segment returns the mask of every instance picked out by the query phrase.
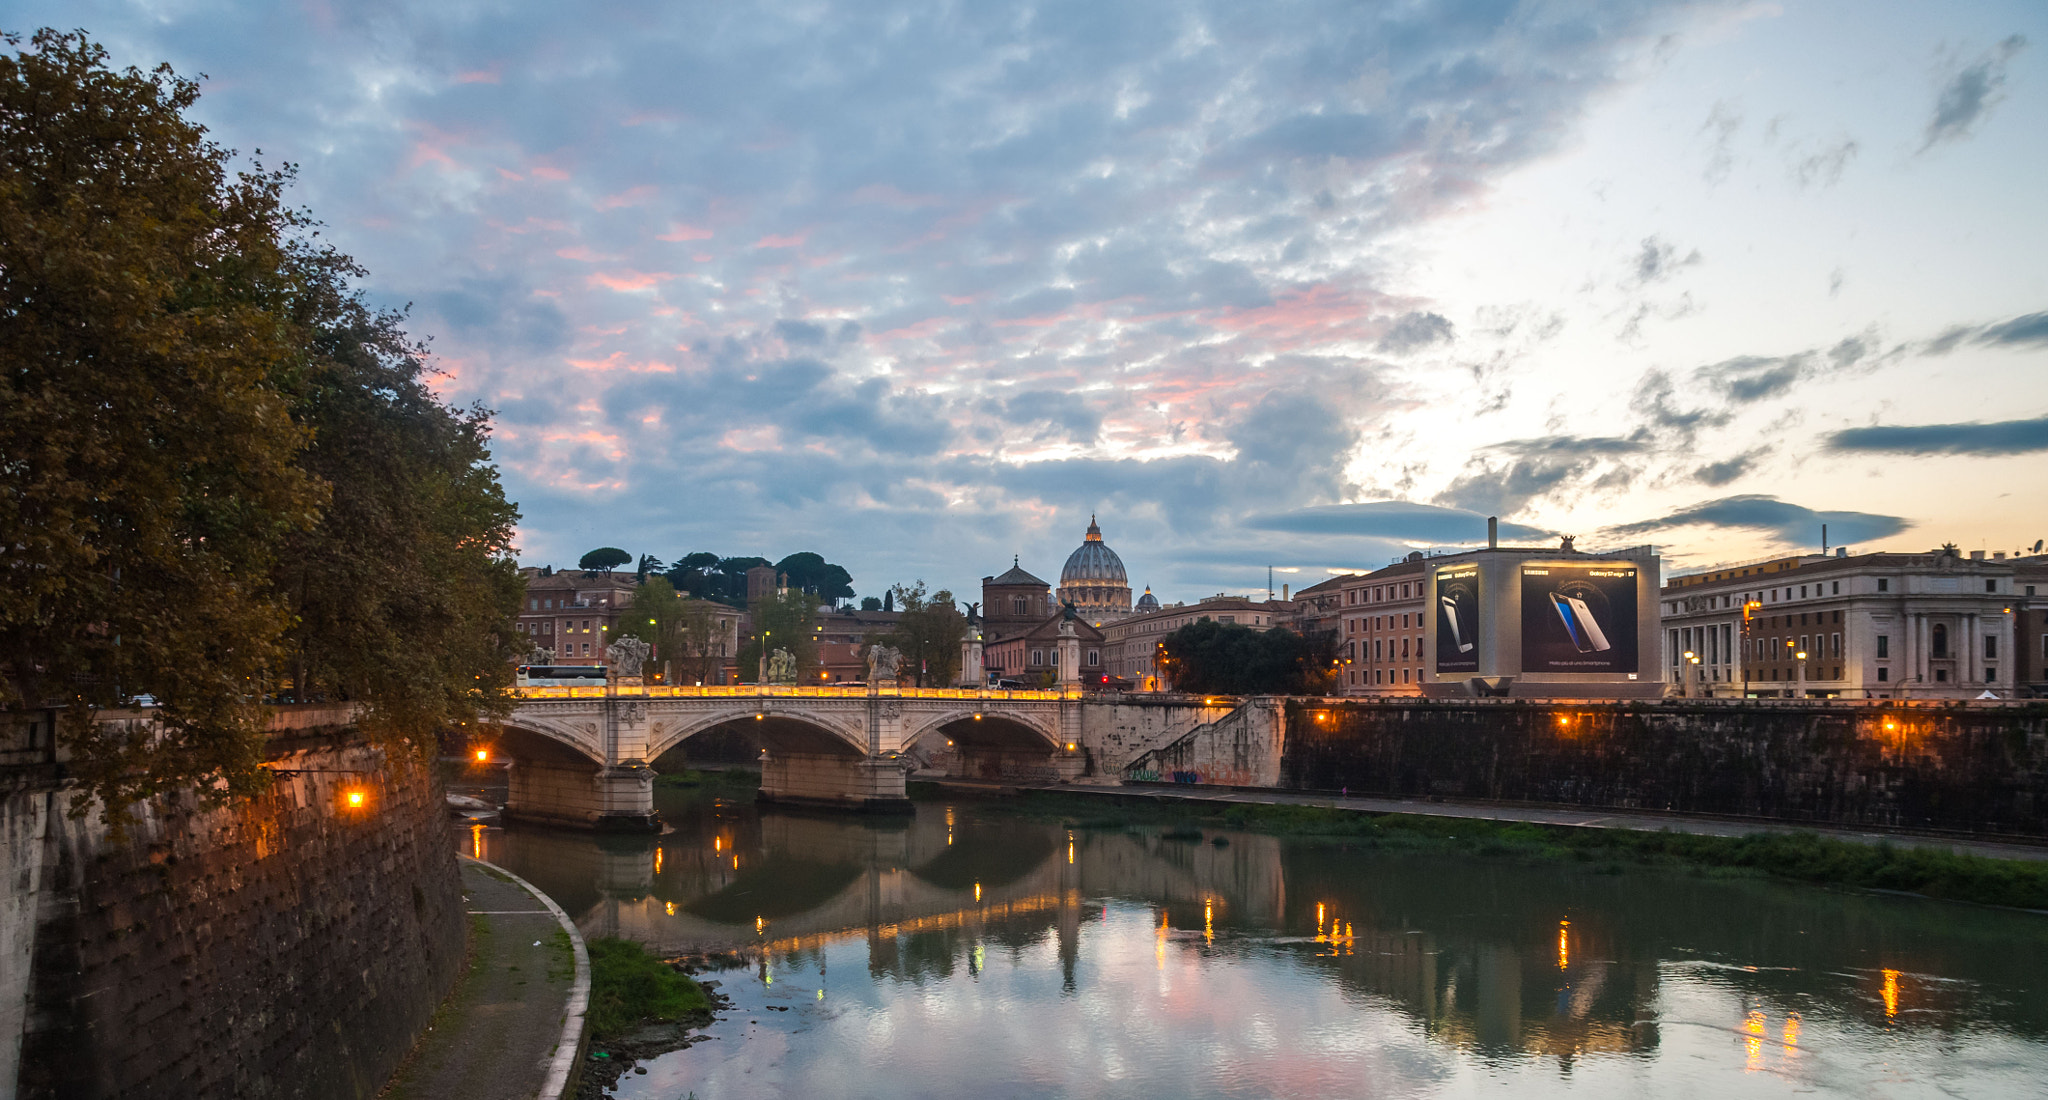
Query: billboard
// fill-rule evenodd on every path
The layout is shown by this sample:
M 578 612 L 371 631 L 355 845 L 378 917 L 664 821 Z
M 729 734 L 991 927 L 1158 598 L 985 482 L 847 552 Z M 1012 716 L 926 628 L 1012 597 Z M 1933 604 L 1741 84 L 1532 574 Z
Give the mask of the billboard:
M 1479 668 L 1480 594 L 1479 570 L 1476 564 L 1440 567 L 1434 574 L 1435 587 L 1432 602 L 1437 618 L 1435 668 L 1438 673 L 1478 672 Z
M 1638 566 L 1631 563 L 1604 562 L 1600 563 L 1534 564 L 1521 566 L 1522 670 L 1528 672 L 1589 673 L 1638 673 L 1637 604 Z

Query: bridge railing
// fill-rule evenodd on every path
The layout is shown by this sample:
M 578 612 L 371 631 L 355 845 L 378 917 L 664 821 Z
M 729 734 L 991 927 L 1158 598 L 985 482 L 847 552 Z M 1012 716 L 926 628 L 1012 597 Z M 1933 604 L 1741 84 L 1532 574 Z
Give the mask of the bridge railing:
M 864 687 L 789 684 L 741 685 L 608 685 L 601 687 L 530 687 L 513 689 L 514 696 L 521 699 L 671 698 L 882 698 L 1035 701 L 1078 699 L 1084 695 L 1081 687 L 1001 690 L 964 688 Z

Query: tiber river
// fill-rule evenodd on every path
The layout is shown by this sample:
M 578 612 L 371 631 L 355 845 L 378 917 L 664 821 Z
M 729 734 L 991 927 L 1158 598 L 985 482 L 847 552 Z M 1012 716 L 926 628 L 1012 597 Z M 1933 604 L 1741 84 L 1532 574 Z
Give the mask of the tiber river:
M 735 1004 L 700 1044 L 658 1058 L 621 1080 L 616 1095 L 635 1098 L 1042 1097 L 1380 1097 L 1484 1095 L 1618 1097 L 2041 1097 L 2048 1094 L 2048 916 L 1705 875 L 1366 850 L 1354 845 L 1205 830 L 1199 840 L 1156 826 L 1072 829 L 977 801 L 921 804 L 913 821 L 777 813 L 659 790 L 673 832 L 657 838 L 613 838 L 531 829 L 473 829 L 464 846 L 550 892 L 589 936 L 624 935 L 665 954 L 738 947 L 755 960 L 745 968 L 707 974 Z

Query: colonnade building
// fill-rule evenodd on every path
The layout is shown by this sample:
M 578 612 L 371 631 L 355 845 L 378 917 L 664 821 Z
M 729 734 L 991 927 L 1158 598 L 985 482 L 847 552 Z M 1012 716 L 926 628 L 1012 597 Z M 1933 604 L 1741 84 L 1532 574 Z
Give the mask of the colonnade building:
M 2015 622 L 2023 596 L 2015 587 L 2016 560 L 1947 548 L 1923 553 L 1805 555 L 1743 564 L 1670 579 L 1660 592 L 1665 680 L 1677 694 L 1690 696 L 1945 699 L 2011 696 L 2026 671 Z

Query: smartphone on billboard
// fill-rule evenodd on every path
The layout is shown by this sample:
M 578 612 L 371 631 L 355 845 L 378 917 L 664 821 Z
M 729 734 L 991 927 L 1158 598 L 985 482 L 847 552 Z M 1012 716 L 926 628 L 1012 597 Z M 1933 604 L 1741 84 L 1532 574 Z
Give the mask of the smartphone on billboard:
M 1587 606 L 1582 599 L 1552 592 L 1550 598 L 1566 629 L 1578 650 L 1583 653 L 1589 653 L 1609 650 L 1611 645 Z
M 1457 601 L 1452 596 L 1441 597 L 1441 603 L 1446 623 L 1458 653 L 1470 653 L 1475 647 L 1474 643 L 1463 639 L 1457 611 Z

